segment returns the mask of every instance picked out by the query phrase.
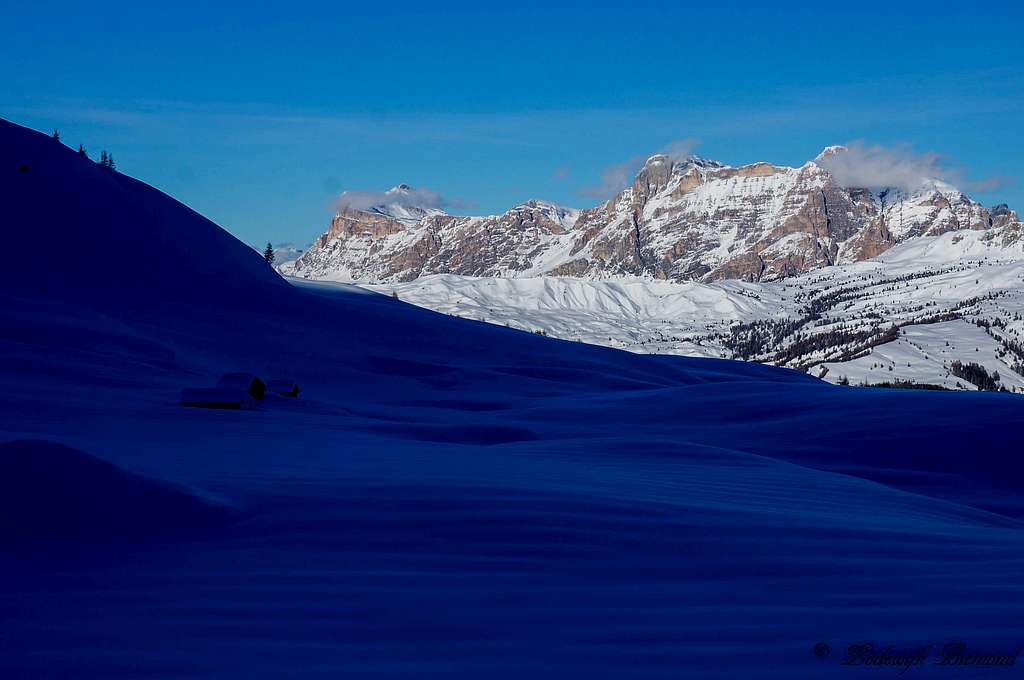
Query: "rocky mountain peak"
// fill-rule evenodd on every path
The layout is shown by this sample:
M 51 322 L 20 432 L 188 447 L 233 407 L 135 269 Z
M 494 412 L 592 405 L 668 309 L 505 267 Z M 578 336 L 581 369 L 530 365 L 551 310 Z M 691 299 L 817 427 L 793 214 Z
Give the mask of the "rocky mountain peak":
M 667 155 L 659 154 L 650 157 L 645 163 L 642 169 L 637 173 L 632 186 L 634 200 L 642 203 L 649 197 L 665 188 L 672 176 L 673 162 Z
M 472 276 L 565 276 L 596 279 L 629 276 L 648 279 L 769 281 L 795 276 L 817 268 L 869 259 L 908 239 L 961 230 L 1005 230 L 1006 238 L 1024 237 L 1017 215 L 1004 205 L 989 209 L 938 179 L 914 190 L 846 187 L 829 160 L 848 149 L 831 145 L 798 169 L 764 162 L 734 167 L 694 156 L 683 158 L 661 153 L 648 158 L 629 187 L 603 204 L 581 211 L 533 199 L 500 215 L 484 217 L 449 216 L 438 208 L 438 196 L 400 184 L 365 211 L 336 218 L 331 230 L 286 271 L 302 277 L 384 282 L 410 280 L 427 274 L 448 273 Z
M 839 154 L 847 152 L 848 148 L 842 145 L 832 145 L 825 147 L 813 160 L 820 161 Z
M 520 209 L 538 213 L 563 229 L 568 229 L 573 227 L 578 219 L 580 214 L 579 210 L 558 205 L 547 201 L 536 199 L 531 199 L 512 210 Z
M 646 161 L 641 172 L 645 170 L 651 169 L 662 166 L 668 165 L 671 169 L 672 161 L 668 155 L 664 154 L 656 154 L 649 157 Z

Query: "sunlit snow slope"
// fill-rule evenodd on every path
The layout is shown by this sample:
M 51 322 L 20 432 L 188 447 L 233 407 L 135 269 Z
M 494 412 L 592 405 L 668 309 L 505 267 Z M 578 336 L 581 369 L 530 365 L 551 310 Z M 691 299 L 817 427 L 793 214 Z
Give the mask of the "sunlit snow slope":
M 951 372 L 953 362 L 977 363 L 1000 376 L 1000 385 L 1011 391 L 1024 391 L 1024 253 L 1018 240 L 1004 246 L 994 232 L 958 231 L 939 236 L 914 238 L 873 260 L 822 269 L 780 282 L 675 283 L 626 279 L 606 281 L 548 277 L 509 279 L 473 278 L 439 274 L 400 284 L 367 287 L 440 312 L 547 334 L 556 337 L 646 353 L 741 358 L 801 368 L 834 382 L 877 384 L 902 380 L 963 390 L 977 389 L 973 383 Z

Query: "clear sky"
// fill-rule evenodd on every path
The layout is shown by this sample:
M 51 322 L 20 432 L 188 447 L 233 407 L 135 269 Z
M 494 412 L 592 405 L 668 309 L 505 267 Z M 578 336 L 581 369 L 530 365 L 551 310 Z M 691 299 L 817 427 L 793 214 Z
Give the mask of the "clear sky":
M 172 3 L 112 2 L 3 2 L 0 6 L 0 116 L 37 129 L 59 128 L 67 144 L 112 152 L 120 169 L 180 199 L 248 242 L 308 242 L 326 227 L 336 195 L 345 190 L 382 190 L 402 182 L 440 192 L 453 212 L 494 213 L 534 197 L 578 207 L 594 205 L 617 167 L 675 144 L 697 144 L 695 153 L 736 165 L 761 160 L 798 165 L 829 144 L 857 141 L 941 154 L 949 171 L 963 178 L 984 203 L 1007 202 L 1024 213 L 1024 48 L 1024 13 L 1017 2 L 898 3 L 672 2 L 503 3 L 499 9 L 484 3 L 227 3 L 179 1 Z

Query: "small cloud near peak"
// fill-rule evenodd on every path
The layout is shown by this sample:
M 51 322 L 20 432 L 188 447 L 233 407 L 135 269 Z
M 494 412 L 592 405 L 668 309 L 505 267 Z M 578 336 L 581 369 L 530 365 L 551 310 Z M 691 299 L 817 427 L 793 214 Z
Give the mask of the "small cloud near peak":
M 335 210 L 341 210 L 346 209 L 364 211 L 378 206 L 391 205 L 429 209 L 441 209 L 448 203 L 438 192 L 425 188 L 413 188 L 403 183 L 387 191 L 351 190 L 343 192 L 335 201 Z
M 829 146 L 815 158 L 815 163 L 828 170 L 839 184 L 845 187 L 873 189 L 896 188 L 911 192 L 937 180 L 968 190 L 979 191 L 991 191 L 1007 185 L 1012 179 L 1003 177 L 990 177 L 979 180 L 970 180 L 963 169 L 950 165 L 948 157 L 936 152 L 917 152 L 908 144 L 885 146 L 857 140 L 844 146 Z

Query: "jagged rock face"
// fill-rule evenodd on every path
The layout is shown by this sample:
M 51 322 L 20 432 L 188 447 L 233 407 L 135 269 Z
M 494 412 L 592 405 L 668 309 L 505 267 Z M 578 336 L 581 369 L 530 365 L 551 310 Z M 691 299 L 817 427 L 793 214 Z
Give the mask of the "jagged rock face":
M 408 281 L 427 274 L 450 273 L 471 276 L 508 277 L 548 275 L 595 278 L 627 276 L 680 280 L 773 280 L 801 274 L 818 267 L 873 258 L 905 239 L 963 229 L 987 229 L 1017 222 L 1017 214 L 1002 205 L 990 211 L 943 181 L 931 181 L 917 190 L 848 188 L 840 186 L 819 160 L 843 151 L 842 147 L 830 147 L 817 158 L 796 169 L 762 162 L 736 168 L 694 157 L 681 161 L 662 155 L 651 157 L 629 187 L 602 205 L 579 212 L 535 200 L 493 217 L 455 217 L 430 209 L 420 217 L 406 206 L 395 216 L 383 205 L 365 211 L 339 210 L 328 231 L 300 259 L 281 268 L 285 273 L 308 278 L 375 282 Z
M 1008 225 L 1016 225 L 1018 233 L 1020 230 L 1020 221 L 1017 213 L 1009 208 L 1006 204 L 1000 204 L 993 207 L 989 212 L 989 219 L 988 224 L 991 229 L 999 229 Z
M 379 240 L 404 231 L 405 226 L 396 219 L 388 215 L 368 213 L 354 210 L 344 209 L 336 214 L 328 231 L 318 239 L 317 245 L 321 247 L 334 240 L 341 240 L 365 237 L 374 240 Z
M 423 275 L 456 271 L 469 276 L 515 276 L 530 272 L 538 275 L 537 264 L 563 241 L 576 220 L 577 211 L 537 201 L 532 201 L 496 217 L 459 217 L 439 213 L 431 214 L 412 224 L 380 212 L 340 211 L 333 220 L 331 227 L 302 258 L 281 268 L 287 273 L 305 278 L 377 282 L 408 281 Z

